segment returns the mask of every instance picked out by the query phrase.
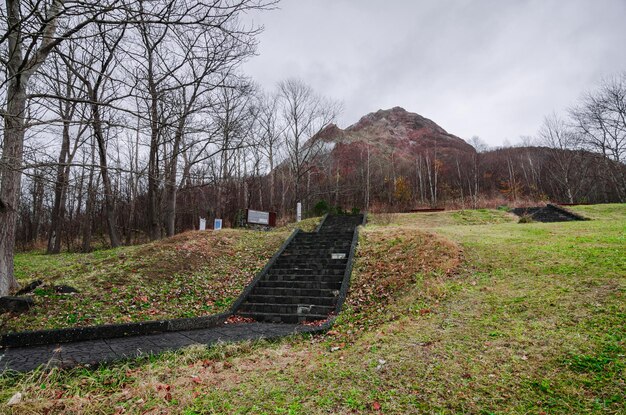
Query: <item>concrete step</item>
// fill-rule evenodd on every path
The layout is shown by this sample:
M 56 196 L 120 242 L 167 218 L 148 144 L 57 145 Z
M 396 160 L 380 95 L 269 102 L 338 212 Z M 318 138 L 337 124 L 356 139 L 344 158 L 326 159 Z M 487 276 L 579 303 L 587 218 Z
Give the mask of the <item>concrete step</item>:
M 310 276 L 316 276 L 320 275 L 329 276 L 343 276 L 346 268 L 336 269 L 322 269 L 300 268 L 294 268 L 286 267 L 284 268 L 272 268 L 268 271 L 267 275 L 289 275 Z
M 332 312 L 334 308 L 333 306 L 318 305 L 312 304 L 290 304 L 268 303 L 261 303 L 245 302 L 241 307 L 240 312 L 257 313 L 287 314 L 298 315 L 307 315 L 311 314 L 316 315 L 326 315 Z
M 297 297 L 331 297 L 336 298 L 340 291 L 336 289 L 302 288 L 295 288 L 291 286 L 287 287 L 269 287 L 255 286 L 251 294 L 251 295 L 270 296 Z
M 248 301 L 252 303 L 281 304 L 311 304 L 323 306 L 335 306 L 338 297 L 330 296 L 295 296 L 273 295 L 253 295 L 248 296 Z
M 347 262 L 347 258 L 337 259 L 332 259 L 332 257 L 321 258 L 309 257 L 281 257 L 276 260 L 275 265 L 278 268 L 290 267 L 294 268 L 317 269 L 340 269 L 345 268 Z
M 251 318 L 259 322 L 276 323 L 296 324 L 308 321 L 324 320 L 328 318 L 328 315 L 316 315 L 312 314 L 304 315 L 291 314 L 269 313 L 258 313 L 244 312 L 240 312 L 237 314 L 243 317 Z
M 268 275 L 263 278 L 262 281 L 283 281 L 285 282 L 302 281 L 333 282 L 341 282 L 343 278 L 343 275 L 304 275 L 285 274 L 281 275 Z
M 313 262 L 300 262 L 294 263 L 287 261 L 280 261 L 280 259 L 275 262 L 275 267 L 271 267 L 278 270 L 283 269 L 290 270 L 288 269 L 297 270 L 312 270 L 316 271 L 329 270 L 341 270 L 345 269 L 346 264 L 345 262 L 336 264 L 322 264 L 317 264 Z
M 257 287 L 272 288 L 285 288 L 308 289 L 322 289 L 339 290 L 341 287 L 341 281 L 335 282 L 303 280 L 284 282 L 286 281 L 268 281 L 262 280 L 257 283 Z

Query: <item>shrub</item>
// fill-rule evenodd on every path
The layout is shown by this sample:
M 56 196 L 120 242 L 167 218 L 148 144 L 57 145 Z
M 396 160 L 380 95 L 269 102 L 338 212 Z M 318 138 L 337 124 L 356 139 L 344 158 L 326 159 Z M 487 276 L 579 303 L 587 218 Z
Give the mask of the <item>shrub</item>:
M 318 201 L 315 205 L 313 209 L 314 214 L 317 216 L 321 216 L 324 214 L 329 213 L 329 212 L 331 208 L 328 202 L 327 201 L 322 199 Z
M 534 221 L 531 215 L 524 215 L 522 216 L 521 216 L 518 222 L 519 223 L 533 223 Z

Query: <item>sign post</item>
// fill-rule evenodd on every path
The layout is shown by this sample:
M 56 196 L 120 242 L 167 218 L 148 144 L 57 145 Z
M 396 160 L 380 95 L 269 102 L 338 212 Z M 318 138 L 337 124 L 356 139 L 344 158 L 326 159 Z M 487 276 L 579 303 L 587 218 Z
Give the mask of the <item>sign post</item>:
M 298 202 L 297 204 L 296 221 L 299 222 L 302 220 L 302 207 L 301 202 Z
M 214 230 L 221 230 L 222 228 L 222 219 L 217 219 L 217 217 L 214 221 Z
M 247 213 L 247 222 L 253 224 L 266 225 L 270 225 L 270 213 L 266 212 L 248 209 Z

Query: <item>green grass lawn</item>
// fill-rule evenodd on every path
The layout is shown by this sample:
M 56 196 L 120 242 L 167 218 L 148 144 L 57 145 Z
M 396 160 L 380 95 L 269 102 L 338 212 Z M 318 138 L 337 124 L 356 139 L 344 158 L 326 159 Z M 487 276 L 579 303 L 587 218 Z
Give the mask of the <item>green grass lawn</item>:
M 218 313 L 226 309 L 290 234 L 294 226 L 276 228 L 269 232 L 228 229 L 222 231 L 188 232 L 159 241 L 143 245 L 96 251 L 90 254 L 68 253 L 49 255 L 39 252 L 18 253 L 15 257 L 15 272 L 19 282 L 25 284 L 37 279 L 44 280 L 44 285 L 34 291 L 33 296 L 36 306 L 26 313 L 18 315 L 0 314 L 0 333 L 30 330 L 198 316 Z M 56 294 L 51 286 L 60 284 L 74 286 L 80 293 L 70 295 Z M 301 222 L 303 229 L 311 230 L 318 224 L 319 217 Z
M 517 224 L 517 219 L 504 212 L 486 210 L 379 216 L 371 218 L 369 226 L 362 231 L 349 298 L 336 326 L 324 336 L 292 338 L 273 343 L 261 342 L 193 349 L 95 369 L 56 370 L 0 377 L 0 403 L 20 390 L 25 396 L 22 404 L 4 411 L 18 413 L 43 413 L 302 414 L 355 413 L 414 414 L 626 414 L 626 204 L 586 206 L 571 208 L 594 220 L 581 222 Z

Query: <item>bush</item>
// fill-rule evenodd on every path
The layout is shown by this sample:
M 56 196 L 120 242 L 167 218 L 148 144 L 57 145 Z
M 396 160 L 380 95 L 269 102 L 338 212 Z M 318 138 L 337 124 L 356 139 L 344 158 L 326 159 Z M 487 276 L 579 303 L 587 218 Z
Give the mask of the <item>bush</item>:
M 313 209 L 315 216 L 321 216 L 325 214 L 330 212 L 331 208 L 328 202 L 327 201 L 322 199 L 316 203 Z
M 317 202 L 314 207 L 312 211 L 314 216 L 321 216 L 325 214 L 343 215 L 352 214 L 359 214 L 361 210 L 357 208 L 353 208 L 349 211 L 344 209 L 340 206 L 333 206 L 329 204 L 326 200 L 322 199 Z
M 534 221 L 531 215 L 524 215 L 522 216 L 521 216 L 518 222 L 519 223 L 533 223 Z

